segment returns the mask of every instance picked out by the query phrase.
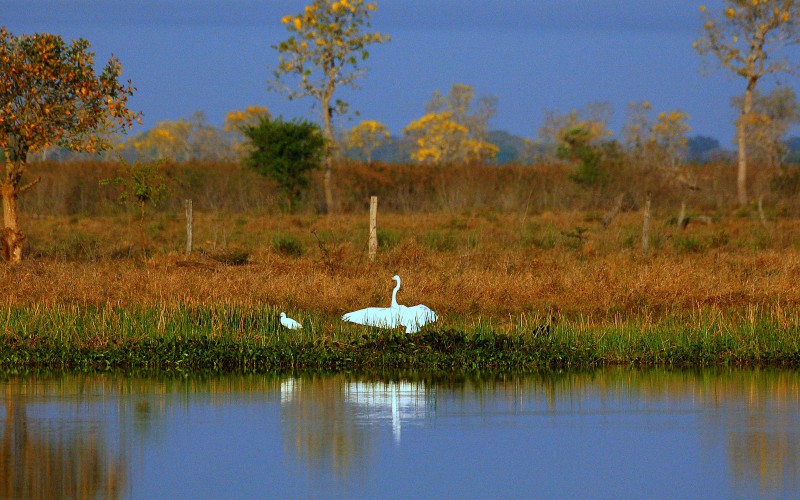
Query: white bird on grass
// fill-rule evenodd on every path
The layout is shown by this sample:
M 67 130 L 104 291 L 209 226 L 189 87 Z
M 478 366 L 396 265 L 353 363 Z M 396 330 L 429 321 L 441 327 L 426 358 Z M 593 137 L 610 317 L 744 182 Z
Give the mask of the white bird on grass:
M 285 327 L 292 330 L 302 329 L 302 324 L 295 320 L 287 317 L 285 312 L 280 312 L 280 323 Z
M 398 304 L 396 297 L 401 285 L 400 276 L 395 275 L 392 279 L 397 282 L 392 294 L 391 307 L 387 308 L 373 307 L 362 309 L 345 314 L 341 319 L 354 323 L 385 328 L 395 328 L 399 326 L 404 326 L 407 333 L 417 333 L 420 328 L 428 323 L 437 321 L 438 317 L 435 312 L 426 306 L 421 304 L 411 307 Z

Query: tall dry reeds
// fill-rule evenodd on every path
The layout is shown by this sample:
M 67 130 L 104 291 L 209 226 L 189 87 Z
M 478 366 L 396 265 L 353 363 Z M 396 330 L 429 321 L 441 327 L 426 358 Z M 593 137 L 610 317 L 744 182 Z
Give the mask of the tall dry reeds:
M 726 164 L 688 165 L 679 173 L 643 169 L 624 164 L 611 174 L 608 183 L 594 187 L 581 186 L 569 179 L 575 167 L 564 164 L 510 165 L 492 166 L 452 165 L 439 166 L 341 162 L 334 169 L 334 196 L 338 212 L 349 213 L 368 210 L 370 195 L 379 195 L 382 212 L 443 212 L 486 211 L 534 213 L 572 211 L 609 211 L 620 194 L 625 194 L 624 211 L 642 206 L 646 191 L 652 192 L 654 211 L 678 211 L 684 202 L 690 212 L 726 213 L 737 206 L 735 195 L 735 166 Z M 236 163 L 187 162 L 164 165 L 169 192 L 157 210 L 177 213 L 187 198 L 193 199 L 196 210 L 236 213 L 279 213 L 285 206 L 283 197 L 272 181 Z M 21 211 L 30 215 L 108 215 L 122 212 L 113 188 L 100 186 L 100 180 L 120 176 L 121 168 L 118 164 L 97 162 L 33 163 L 30 168 L 30 177 L 41 176 L 42 182 L 20 200 Z M 750 190 L 762 199 L 767 211 L 784 215 L 800 215 L 800 199 L 796 195 L 800 187 L 795 174 L 755 168 Z M 324 205 L 321 171 L 311 176 L 311 184 L 299 208 L 299 213 L 319 213 Z

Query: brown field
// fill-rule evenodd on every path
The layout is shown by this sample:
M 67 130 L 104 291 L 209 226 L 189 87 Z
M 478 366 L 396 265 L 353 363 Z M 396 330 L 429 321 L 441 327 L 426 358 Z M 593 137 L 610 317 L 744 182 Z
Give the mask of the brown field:
M 52 304 L 142 306 L 179 304 L 270 304 L 288 311 L 312 311 L 325 315 L 336 315 L 362 307 L 388 305 L 393 284 L 391 276 L 398 273 L 404 281 L 398 300 L 408 305 L 425 303 L 445 317 L 506 323 L 560 316 L 605 322 L 679 314 L 691 316 L 694 310 L 764 311 L 793 318 L 800 302 L 800 221 L 770 218 L 764 225 L 754 214 L 712 218 L 711 224 L 692 222 L 684 229 L 678 228 L 670 214 L 657 213 L 652 222 L 651 254 L 644 258 L 641 253 L 642 211 L 624 212 L 605 230 L 595 211 L 529 214 L 494 212 L 378 214 L 380 244 L 376 263 L 367 259 L 367 213 L 326 216 L 310 214 L 288 215 L 195 212 L 195 251 L 189 259 L 183 253 L 186 227 L 181 214 L 162 212 L 149 216 L 144 229 L 144 244 L 133 212 L 106 216 L 26 216 L 22 222 L 28 236 L 28 259 L 20 266 L 2 266 L 2 295 L 6 303 L 31 306 Z M 246 257 L 246 264 L 230 264 Z
M 281 213 L 281 195 L 270 181 L 235 164 L 181 164 L 165 166 L 168 195 L 140 226 L 135 210 L 118 204 L 115 191 L 98 183 L 121 174 L 120 165 L 84 162 L 33 164 L 30 175 L 42 175 L 42 182 L 20 200 L 22 230 L 27 236 L 24 264 L 0 267 L 4 303 L 30 306 L 52 304 L 152 306 L 179 304 L 268 304 L 289 311 L 310 311 L 334 317 L 349 310 L 388 304 L 396 273 L 404 279 L 399 301 L 409 305 L 424 303 L 445 316 L 473 321 L 516 322 L 557 316 L 607 322 L 661 316 L 692 315 L 694 310 L 766 311 L 775 316 L 794 315 L 800 304 L 800 197 L 796 196 L 800 178 L 791 167 L 783 172 L 753 168 L 751 191 L 763 203 L 737 210 L 732 165 L 685 166 L 686 173 L 700 189 L 691 191 L 656 172 L 620 167 L 607 185 L 587 189 L 569 180 L 569 165 L 508 166 L 498 167 L 339 164 L 335 169 L 337 214 L 328 216 L 316 213 L 322 198 L 319 177 L 314 177 L 305 200 L 295 214 Z M 379 195 L 379 252 L 375 263 L 367 259 L 369 194 Z M 183 199 L 193 198 L 195 210 L 195 252 L 186 258 Z M 650 255 L 641 255 L 644 192 L 653 195 Z M 606 229 L 601 220 L 622 193 L 627 193 L 626 206 Z M 689 225 L 680 229 L 675 222 L 684 202 Z

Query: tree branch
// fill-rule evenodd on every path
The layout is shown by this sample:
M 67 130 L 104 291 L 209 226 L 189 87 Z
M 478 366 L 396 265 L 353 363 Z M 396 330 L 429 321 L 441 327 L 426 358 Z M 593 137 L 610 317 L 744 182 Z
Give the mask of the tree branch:
M 18 190 L 18 194 L 24 193 L 26 191 L 30 189 L 34 186 L 39 182 L 41 181 L 41 176 L 40 176 L 35 179 L 29 183 L 23 186 Z

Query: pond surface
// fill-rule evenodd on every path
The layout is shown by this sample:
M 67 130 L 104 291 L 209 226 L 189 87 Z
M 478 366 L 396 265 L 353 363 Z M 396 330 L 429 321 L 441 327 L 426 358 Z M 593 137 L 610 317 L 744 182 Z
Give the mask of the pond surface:
M 701 497 L 798 497 L 800 493 L 800 373 L 787 371 L 683 372 L 614 370 L 585 374 L 560 374 L 453 379 L 396 376 L 382 380 L 345 376 L 231 376 L 196 378 L 136 378 L 117 376 L 7 377 L 0 382 L 5 414 L 0 433 L 0 498 L 83 497 L 178 498 L 335 497 L 430 498 L 532 497 L 605 498 L 634 496 L 652 498 Z

